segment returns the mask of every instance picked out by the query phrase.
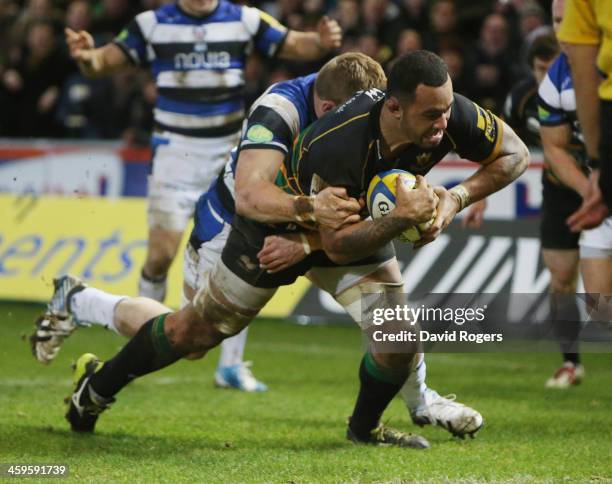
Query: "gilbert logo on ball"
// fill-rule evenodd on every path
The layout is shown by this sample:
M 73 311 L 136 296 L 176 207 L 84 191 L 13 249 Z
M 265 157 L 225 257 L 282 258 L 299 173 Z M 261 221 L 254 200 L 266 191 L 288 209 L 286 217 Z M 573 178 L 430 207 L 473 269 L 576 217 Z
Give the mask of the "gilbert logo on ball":
M 405 186 L 410 189 L 414 188 L 416 182 L 416 178 L 413 174 L 403 170 L 393 169 L 378 174 L 373 177 L 369 185 L 367 193 L 367 204 L 370 215 L 375 219 L 386 216 L 395 208 L 396 202 L 396 185 L 398 177 Z M 397 238 L 404 242 L 415 242 L 421 239 L 421 231 L 427 230 L 433 222 L 433 219 L 428 222 L 420 224 L 416 227 L 410 227 Z

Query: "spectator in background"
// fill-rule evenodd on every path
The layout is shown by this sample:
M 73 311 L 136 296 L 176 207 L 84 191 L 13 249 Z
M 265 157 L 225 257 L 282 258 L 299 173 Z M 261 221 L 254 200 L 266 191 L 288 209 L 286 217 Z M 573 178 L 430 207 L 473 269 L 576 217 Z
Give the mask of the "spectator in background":
M 469 71 L 461 46 L 457 43 L 447 42 L 441 48 L 439 54 L 446 64 L 453 84 L 454 91 L 472 99 L 477 96 L 471 86 L 472 81 L 471 76 L 471 71 Z
M 55 120 L 55 108 L 60 95 L 60 91 L 70 72 L 71 68 L 67 58 L 62 53 L 58 47 L 53 22 L 39 19 L 31 22 L 27 33 L 26 44 L 22 49 L 18 60 L 5 71 L 2 77 L 3 86 L 10 94 L 10 103 L 7 107 L 13 121 L 6 127 L 7 133 L 12 136 L 23 136 L 54 137 L 61 136 L 61 130 Z
M 358 36 L 360 29 L 360 6 L 358 0 L 339 0 L 339 1 L 333 13 L 333 17 L 336 19 L 346 36 L 350 37 L 354 36 Z
M 141 9 L 140 4 L 133 8 L 131 0 L 102 0 L 94 10 L 94 18 L 91 30 L 92 35 L 97 39 L 98 37 L 102 41 L 108 41 L 118 34 Z
M 388 0 L 363 0 L 361 6 L 361 11 L 363 23 L 363 34 L 370 34 L 375 36 L 379 42 L 389 49 L 396 45 L 399 34 L 402 29 L 402 19 L 400 9 L 393 3 Z
M 420 34 L 417 30 L 411 29 L 403 29 L 400 33 L 396 46 L 394 55 L 398 57 L 411 52 L 422 49 L 422 38 Z
M 420 32 L 425 32 L 428 28 L 428 10 L 426 0 L 401 0 L 399 3 L 402 10 L 403 25 L 417 30 Z
M 68 6 L 65 18 L 65 26 L 75 31 L 88 30 L 91 28 L 92 20 L 92 13 L 90 3 L 86 0 L 73 0 Z
M 491 110 L 496 113 L 501 113 L 504 99 L 514 82 L 515 77 L 512 66 L 516 59 L 510 48 L 510 33 L 506 19 L 501 14 L 490 14 L 484 20 L 475 50 L 474 85 L 476 100 L 483 108 Z
M 425 49 L 438 53 L 443 45 L 450 42 L 456 42 L 458 34 L 458 21 L 456 7 L 453 0 L 436 0 L 431 9 L 429 17 L 430 23 L 430 30 L 423 35 L 423 43 Z
M 520 31 L 522 39 L 526 39 L 536 30 L 545 25 L 545 19 L 543 9 L 536 3 L 529 2 L 520 11 Z M 538 36 L 536 35 L 531 40 Z

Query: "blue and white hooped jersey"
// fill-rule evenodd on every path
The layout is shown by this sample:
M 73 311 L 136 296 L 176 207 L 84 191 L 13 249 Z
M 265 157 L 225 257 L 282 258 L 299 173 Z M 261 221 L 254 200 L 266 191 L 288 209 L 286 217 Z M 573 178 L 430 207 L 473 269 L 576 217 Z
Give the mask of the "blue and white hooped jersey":
M 569 63 L 566 55 L 562 53 L 558 56 L 549 69 L 544 79 L 541 83 L 538 89 L 538 118 L 542 126 L 556 126 L 564 124 L 570 124 L 572 128 L 572 144 L 580 145 L 583 144 L 583 137 L 579 127 L 576 111 L 576 100 Z
M 192 245 L 198 246 L 198 241 L 210 240 L 210 231 L 206 229 L 206 220 L 210 218 L 208 212 L 215 211 L 214 215 L 219 216 L 229 223 L 234 214 L 235 170 L 239 152 L 246 149 L 272 149 L 280 151 L 287 156 L 291 154 L 293 143 L 299 133 L 316 120 L 314 105 L 314 86 L 316 74 L 306 76 L 274 84 L 255 101 L 243 126 L 240 144 L 232 150 L 230 158 L 223 171 L 207 192 L 200 197 L 196 205 L 194 228 L 192 234 Z
M 314 85 L 316 78 L 316 73 L 310 75 L 274 84 L 255 101 L 243 126 L 240 142 L 238 146 L 232 150 L 230 158 L 219 178 L 219 182 L 226 186 L 218 187 L 219 191 L 224 192 L 226 187 L 228 193 L 222 195 L 222 199 L 228 202 L 228 194 L 233 207 L 235 170 L 239 152 L 248 149 L 272 149 L 280 151 L 288 157 L 291 153 L 294 140 L 298 137 L 299 133 L 316 120 L 316 116 L 314 108 Z
M 242 92 L 244 84 L 244 70 L 247 57 L 253 47 L 264 55 L 272 57 L 277 53 L 287 35 L 287 29 L 271 17 L 255 8 L 237 5 L 225 0 L 220 0 L 217 8 L 210 14 L 204 17 L 194 17 L 185 12 L 175 3 L 139 14 L 117 37 L 114 41 L 136 65 L 150 66 L 158 91 L 154 116 L 156 129 L 197 137 L 213 137 L 229 135 L 239 130 L 244 117 L 244 102 Z

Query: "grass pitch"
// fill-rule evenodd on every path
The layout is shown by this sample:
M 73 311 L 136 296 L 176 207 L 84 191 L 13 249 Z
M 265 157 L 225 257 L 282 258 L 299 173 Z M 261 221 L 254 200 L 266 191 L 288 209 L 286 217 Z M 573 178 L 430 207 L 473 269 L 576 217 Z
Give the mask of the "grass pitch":
M 73 435 L 65 422 L 63 398 L 70 393 L 70 362 L 87 350 L 107 359 L 123 345 L 124 339 L 98 328 L 77 331 L 66 343 L 56 361 L 47 367 L 35 362 L 21 336 L 30 332 L 37 308 L 4 303 L 0 307 L 0 463 L 69 464 L 70 480 L 89 481 L 303 482 L 439 480 L 512 480 L 518 482 L 557 480 L 602 482 L 612 478 L 612 355 L 585 355 L 586 382 L 568 391 L 544 390 L 543 382 L 559 364 L 559 355 L 501 354 L 428 355 L 428 384 L 442 393 L 456 392 L 460 400 L 480 410 L 487 423 L 475 440 L 458 441 L 439 428 L 416 429 L 411 423 L 401 401 L 395 399 L 384 419 L 402 429 L 419 432 L 430 440 L 432 448 L 425 451 L 355 446 L 344 439 L 346 417 L 351 413 L 357 388 L 357 366 L 361 357 L 359 332 L 353 327 L 304 327 L 260 320 L 251 327 L 246 357 L 255 361 L 255 374 L 271 386 L 267 394 L 248 394 L 212 388 L 212 377 L 218 354 L 216 349 L 200 362 L 183 362 L 134 382 L 119 395 L 117 403 L 100 418 L 95 435 Z

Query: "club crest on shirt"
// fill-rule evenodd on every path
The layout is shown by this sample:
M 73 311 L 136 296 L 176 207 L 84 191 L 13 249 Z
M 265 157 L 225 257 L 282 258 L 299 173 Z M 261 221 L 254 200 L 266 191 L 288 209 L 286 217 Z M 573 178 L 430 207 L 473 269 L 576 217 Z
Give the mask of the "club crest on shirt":
M 262 143 L 269 142 L 273 140 L 273 134 L 271 130 L 264 126 L 260 124 L 253 124 L 248 130 L 246 134 L 246 138 L 250 141 L 258 143 Z

